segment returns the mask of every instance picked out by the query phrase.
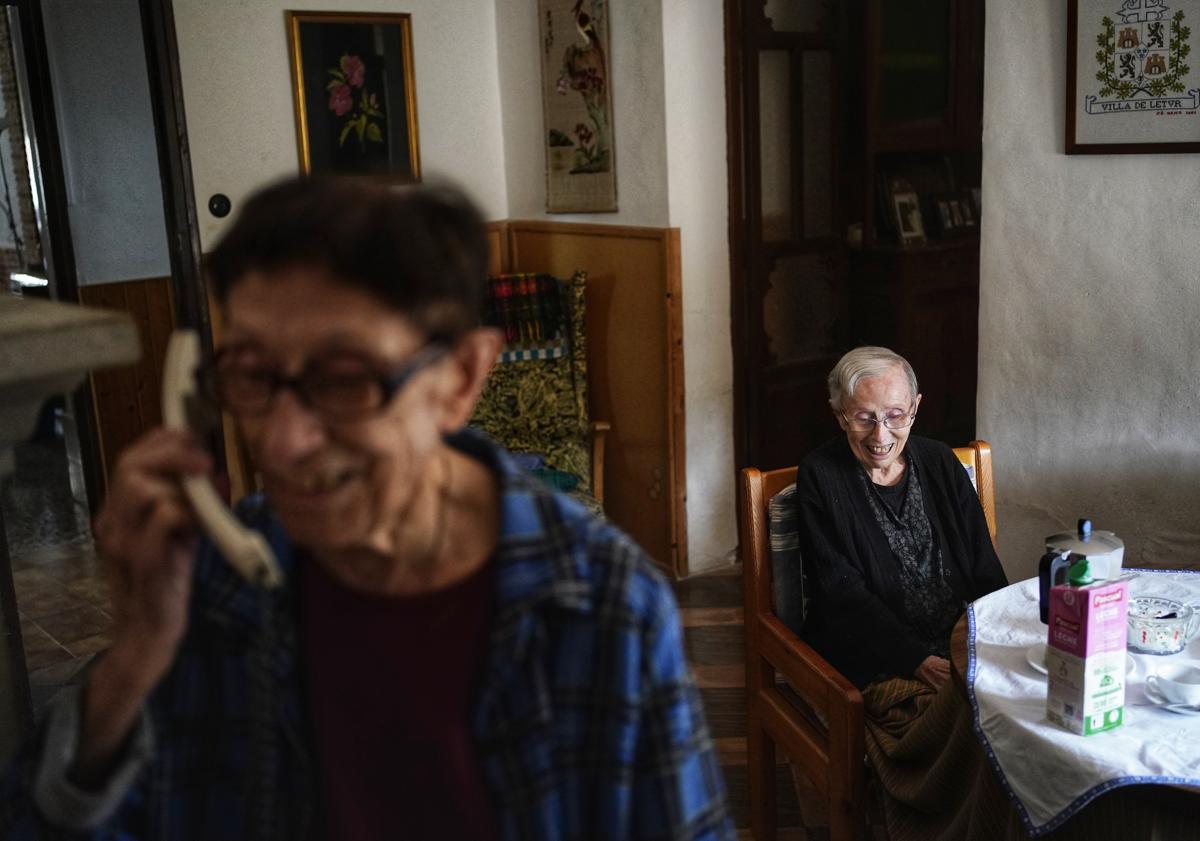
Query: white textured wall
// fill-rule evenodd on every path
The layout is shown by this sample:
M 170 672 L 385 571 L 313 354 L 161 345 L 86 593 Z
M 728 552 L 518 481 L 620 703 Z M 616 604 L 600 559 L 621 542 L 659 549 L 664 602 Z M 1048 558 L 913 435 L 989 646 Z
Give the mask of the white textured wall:
M 503 103 L 503 131 L 510 217 L 517 218 L 663 227 L 668 225 L 667 150 L 665 125 L 662 0 L 609 0 L 610 66 L 612 70 L 613 117 L 617 166 L 618 211 L 614 213 L 571 214 L 546 214 L 540 48 L 536 0 L 495 0 L 501 98 Z
M 694 572 L 726 563 L 737 542 L 734 476 L 729 252 L 728 247 L 728 175 L 726 157 L 723 3 L 717 0 L 663 0 L 663 17 L 669 224 L 681 230 L 688 512 L 689 568 Z
M 217 191 L 229 195 L 236 209 L 246 195 L 266 182 L 298 171 L 295 119 L 284 9 L 307 10 L 411 13 L 422 175 L 448 175 L 464 186 L 481 205 L 489 219 L 508 216 L 497 69 L 495 7 L 485 0 L 268 0 L 175 0 L 174 9 L 202 244 L 208 249 L 231 216 L 217 221 L 206 209 L 208 197 Z
M 79 284 L 90 284 L 170 275 L 170 268 L 146 62 L 137 0 L 50 0 L 43 5 L 53 90 L 67 186 L 68 210 Z
M 997 0 L 987 7 L 978 431 L 995 446 L 1000 554 L 1011 579 L 1034 574 L 1043 537 L 1086 516 L 1125 539 L 1128 564 L 1200 565 L 1200 435 L 1200 273 L 1196 238 L 1200 207 L 1200 159 L 1195 155 L 1064 156 L 1066 4 Z

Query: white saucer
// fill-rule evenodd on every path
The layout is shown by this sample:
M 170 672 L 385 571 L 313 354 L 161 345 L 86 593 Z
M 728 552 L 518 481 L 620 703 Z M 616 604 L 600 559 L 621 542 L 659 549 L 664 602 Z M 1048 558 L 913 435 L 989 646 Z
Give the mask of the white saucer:
M 1186 715 L 1200 715 L 1200 708 L 1187 705 L 1170 703 L 1162 696 L 1148 685 L 1144 686 L 1145 697 L 1155 706 L 1176 713 Z
M 1026 661 L 1037 672 L 1044 675 L 1048 673 L 1045 665 L 1046 643 L 1039 642 L 1029 647 L 1026 651 Z M 1134 672 L 1136 667 L 1133 658 L 1126 652 L 1126 673 L 1130 674 Z

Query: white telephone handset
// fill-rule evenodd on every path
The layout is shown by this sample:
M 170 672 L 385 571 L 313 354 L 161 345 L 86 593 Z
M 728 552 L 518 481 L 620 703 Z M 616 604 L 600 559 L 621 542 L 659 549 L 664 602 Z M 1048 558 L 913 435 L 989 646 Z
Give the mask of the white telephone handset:
M 230 564 L 250 582 L 268 589 L 282 585 L 283 576 L 275 556 L 263 535 L 245 527 L 225 505 L 208 479 L 202 476 L 190 475 L 182 478 L 182 487 L 203 529 Z M 165 357 L 162 399 L 164 424 L 169 429 L 183 430 L 193 428 L 190 410 L 195 411 L 197 400 L 195 371 L 199 363 L 200 353 L 199 336 L 194 330 L 175 330 L 170 337 Z

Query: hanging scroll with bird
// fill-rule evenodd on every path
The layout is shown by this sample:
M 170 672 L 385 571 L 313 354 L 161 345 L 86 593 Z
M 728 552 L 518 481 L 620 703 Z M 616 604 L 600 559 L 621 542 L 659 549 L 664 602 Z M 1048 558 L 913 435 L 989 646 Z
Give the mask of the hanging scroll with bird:
M 611 97 L 611 68 L 608 45 L 608 0 L 539 0 L 542 46 L 544 133 L 546 156 L 547 212 L 560 213 L 617 211 L 616 170 Z

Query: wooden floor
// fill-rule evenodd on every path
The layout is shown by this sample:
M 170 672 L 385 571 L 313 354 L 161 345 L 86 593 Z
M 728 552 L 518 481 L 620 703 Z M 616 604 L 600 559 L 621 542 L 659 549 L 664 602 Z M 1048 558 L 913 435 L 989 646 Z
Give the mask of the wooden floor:
M 720 572 L 693 577 L 674 585 L 684 628 L 686 653 L 704 701 L 709 726 L 718 750 L 739 839 L 750 839 L 747 772 L 745 668 L 741 568 L 737 566 Z M 825 841 L 829 838 L 824 808 L 817 795 L 804 784 L 794 785 L 789 767 L 781 761 L 777 775 L 779 841 Z

